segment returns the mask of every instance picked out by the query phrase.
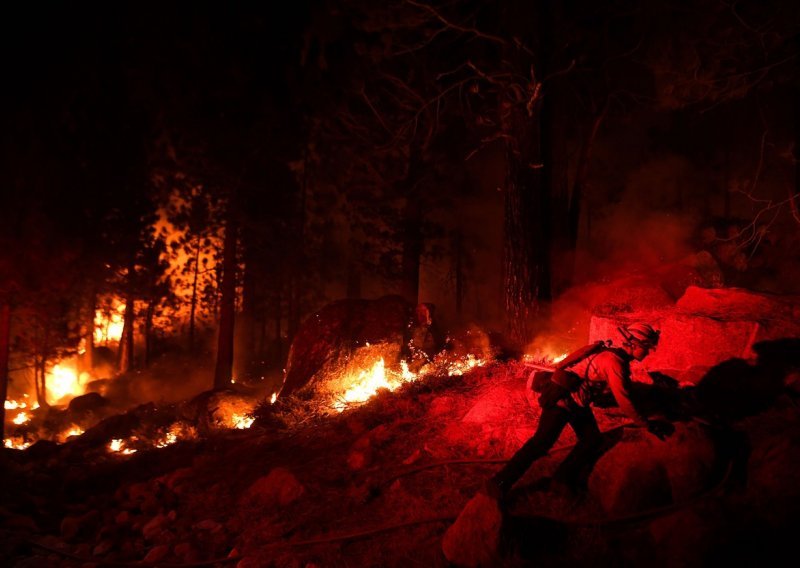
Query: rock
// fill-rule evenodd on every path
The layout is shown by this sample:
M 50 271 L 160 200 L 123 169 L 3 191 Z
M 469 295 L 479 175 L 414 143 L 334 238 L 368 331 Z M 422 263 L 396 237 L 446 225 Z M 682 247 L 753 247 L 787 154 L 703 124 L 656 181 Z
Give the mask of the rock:
M 369 448 L 361 450 L 352 450 L 348 453 L 347 460 L 348 468 L 352 471 L 360 471 L 369 465 L 372 460 L 372 453 Z
M 797 473 L 800 467 L 800 418 L 795 407 L 791 406 L 785 410 L 776 408 L 752 418 L 748 423 L 750 452 L 747 467 L 747 494 L 750 498 L 755 510 L 773 526 L 780 526 L 796 520 L 797 506 L 800 501 L 800 486 L 797 482 Z
M 162 514 L 157 514 L 148 521 L 142 528 L 142 534 L 146 540 L 150 541 L 155 540 L 168 525 L 170 521 L 166 515 Z
M 442 541 L 442 551 L 449 562 L 456 566 L 463 567 L 502 566 L 501 540 L 503 525 L 503 515 L 496 501 L 481 493 L 477 493 L 466 505 L 454 523 L 447 530 Z
M 177 489 L 187 484 L 192 475 L 193 471 L 192 467 L 183 467 L 175 470 L 156 479 L 167 488 L 172 491 L 178 492 Z
M 165 544 L 161 544 L 154 547 L 147 553 L 143 560 L 144 563 L 154 563 L 158 562 L 162 560 L 169 555 L 170 551 L 170 546 Z
M 685 501 L 708 489 L 714 480 L 715 450 L 713 443 L 698 425 L 678 423 L 674 434 L 665 441 L 661 441 L 644 429 L 625 429 L 622 439 L 602 456 L 595 465 L 589 479 L 589 490 L 608 514 L 614 516 L 640 513 L 648 509 Z
M 481 424 L 493 422 L 503 422 L 510 416 L 516 416 L 526 411 L 528 404 L 523 391 L 519 386 L 506 383 L 502 383 L 493 387 L 481 396 L 477 402 L 471 407 L 462 420 L 468 423 L 476 423 Z
M 103 540 L 94 547 L 92 553 L 95 556 L 104 556 L 110 552 L 113 549 L 114 545 L 113 541 L 109 540 Z
M 82 535 L 88 534 L 94 527 L 100 518 L 100 513 L 96 510 L 92 510 L 79 516 L 69 516 L 64 518 L 61 523 L 60 530 L 62 538 L 67 541 L 73 540 Z
M 206 519 L 195 524 L 194 527 L 197 530 L 203 530 L 213 532 L 220 530 L 222 527 L 222 525 L 216 521 L 212 519 Z
M 173 548 L 173 554 L 178 558 L 185 563 L 196 562 L 199 558 L 199 553 L 195 547 L 189 542 L 179 542 Z
M 283 507 L 298 499 L 304 492 L 304 487 L 291 472 L 283 468 L 275 468 L 269 474 L 258 479 L 245 491 L 241 499 L 241 504 L 251 504 L 264 507 Z
M 98 393 L 96 392 L 89 392 L 89 393 L 75 397 L 69 403 L 68 410 L 71 414 L 80 415 L 85 414 L 90 412 L 97 413 L 106 407 L 110 405 L 110 401 Z
M 39 528 L 36 522 L 32 517 L 25 515 L 11 515 L 6 517 L 5 517 L 0 525 L 5 530 L 9 531 L 39 533 Z

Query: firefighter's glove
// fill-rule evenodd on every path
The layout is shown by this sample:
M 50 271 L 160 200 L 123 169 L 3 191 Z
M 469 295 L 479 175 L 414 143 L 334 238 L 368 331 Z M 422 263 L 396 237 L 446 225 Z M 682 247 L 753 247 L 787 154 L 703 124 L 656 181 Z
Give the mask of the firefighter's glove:
M 663 441 L 674 433 L 675 429 L 674 425 L 668 421 L 655 419 L 647 421 L 647 427 L 648 431 Z

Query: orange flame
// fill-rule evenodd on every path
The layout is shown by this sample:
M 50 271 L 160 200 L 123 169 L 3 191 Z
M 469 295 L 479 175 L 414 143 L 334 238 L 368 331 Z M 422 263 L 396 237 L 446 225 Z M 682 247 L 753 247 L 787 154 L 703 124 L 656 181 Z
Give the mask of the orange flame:
M 83 394 L 83 388 L 76 370 L 62 363 L 53 366 L 48 374 L 50 375 L 47 380 L 47 389 L 48 393 L 53 400 L 57 401 L 67 396 L 77 396 Z
M 17 414 L 17 415 L 12 421 L 14 424 L 19 425 L 23 424 L 29 421 L 30 420 L 30 416 L 26 413 L 25 412 L 21 412 Z
M 121 337 L 124 325 L 124 315 L 126 304 L 115 300 L 113 309 L 109 311 L 105 311 L 99 309 L 95 311 L 94 330 L 94 343 L 100 345 L 106 345 L 110 342 L 119 342 Z
M 11 449 L 23 450 L 31 446 L 31 443 L 25 441 L 19 437 L 12 438 L 8 438 L 4 439 L 4 447 Z
M 112 439 L 108 446 L 109 449 L 113 452 L 120 453 L 124 455 L 129 455 L 136 452 L 138 450 L 126 447 L 125 441 L 122 439 Z
M 246 415 L 234 414 L 232 416 L 233 428 L 238 429 L 247 429 L 251 427 L 254 422 L 254 418 Z

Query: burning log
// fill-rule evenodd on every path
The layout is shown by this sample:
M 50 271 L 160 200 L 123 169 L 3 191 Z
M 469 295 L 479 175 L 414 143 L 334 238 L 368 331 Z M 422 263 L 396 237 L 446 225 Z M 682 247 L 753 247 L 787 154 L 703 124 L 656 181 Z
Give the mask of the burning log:
M 412 306 L 399 296 L 386 296 L 373 301 L 349 299 L 332 303 L 307 319 L 300 328 L 292 344 L 287 361 L 286 377 L 280 395 L 286 396 L 326 375 L 325 367 L 347 359 L 359 348 L 380 343 L 392 343 L 397 345 L 398 357 L 403 334 L 411 313 Z

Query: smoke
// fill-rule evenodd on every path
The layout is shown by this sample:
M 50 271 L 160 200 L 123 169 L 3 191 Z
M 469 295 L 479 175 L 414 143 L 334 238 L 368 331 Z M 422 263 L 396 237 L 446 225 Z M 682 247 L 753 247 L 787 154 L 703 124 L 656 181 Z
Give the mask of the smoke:
M 583 243 L 579 245 L 580 263 L 576 271 L 576 276 L 586 275 L 592 280 L 611 280 L 627 274 L 647 272 L 669 263 L 676 262 L 697 251 L 693 246 L 701 219 L 699 211 L 708 209 L 708 192 L 699 174 L 686 159 L 675 156 L 667 156 L 649 161 L 630 174 L 618 199 L 609 198 L 604 206 L 588 204 L 593 209 L 586 214 L 594 216 L 591 231 L 583 235 Z
M 622 187 L 594 187 L 585 212 L 592 223 L 585 223 L 574 257 L 573 278 L 574 285 L 558 294 L 553 303 L 538 314 L 535 322 L 536 338 L 526 349 L 527 353 L 536 357 L 555 356 L 583 345 L 588 341 L 589 320 L 596 311 L 623 312 L 653 309 L 672 304 L 675 298 L 670 294 L 684 283 L 679 282 L 674 286 L 664 286 L 665 278 L 676 278 L 691 271 L 700 263 L 695 257 L 700 250 L 694 245 L 702 221 L 701 212 L 708 209 L 708 190 L 700 173 L 685 158 L 669 155 L 652 159 L 631 171 Z

